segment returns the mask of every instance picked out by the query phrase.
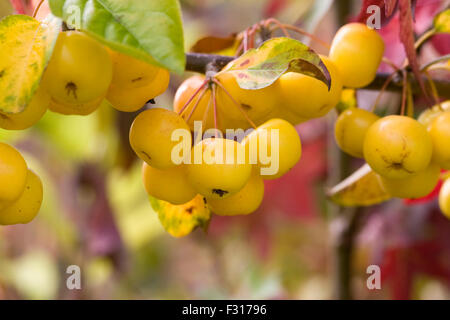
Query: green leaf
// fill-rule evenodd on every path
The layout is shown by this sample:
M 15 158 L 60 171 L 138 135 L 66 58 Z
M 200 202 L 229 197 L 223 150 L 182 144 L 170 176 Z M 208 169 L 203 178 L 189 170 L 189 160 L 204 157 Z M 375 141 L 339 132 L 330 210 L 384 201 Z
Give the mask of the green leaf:
M 434 27 L 437 33 L 450 33 L 450 9 L 447 9 L 437 15 L 434 20 Z
M 70 25 L 89 34 L 113 49 L 136 58 L 181 74 L 184 70 L 185 62 L 183 33 L 180 7 L 177 0 L 79 0 L 49 0 L 50 8 L 55 15 L 60 17 Z
M 257 49 L 251 49 L 235 60 L 230 63 L 222 72 L 232 73 L 241 88 L 246 89 L 260 89 L 269 86 L 273 83 L 285 72 L 295 72 L 304 74 L 315 78 L 325 83 L 330 89 L 331 85 L 331 80 L 330 75 L 325 65 L 321 60 L 319 56 L 307 46 L 296 40 L 283 37 L 281 38 L 274 38 L 266 41 Z
M 6 17 L 0 21 L 0 111 L 6 113 L 14 114 L 23 111 L 30 101 L 38 87 L 44 71 L 49 61 L 58 35 L 61 29 L 61 20 L 51 15 L 49 15 L 44 21 L 39 21 L 29 16 L 23 15 L 12 15 Z
M 150 196 L 149 198 L 153 209 L 158 213 L 159 220 L 168 233 L 175 237 L 182 237 L 187 235 L 192 232 L 195 228 L 200 227 L 206 229 L 211 218 L 211 213 L 206 203 L 206 201 L 201 195 L 197 195 L 193 200 L 185 204 L 179 205 L 174 205 Z

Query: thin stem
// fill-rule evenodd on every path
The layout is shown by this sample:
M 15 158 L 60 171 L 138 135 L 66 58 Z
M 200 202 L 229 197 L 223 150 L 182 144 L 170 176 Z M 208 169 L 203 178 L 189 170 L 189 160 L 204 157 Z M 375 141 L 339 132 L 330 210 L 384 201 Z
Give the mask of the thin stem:
M 39 10 L 40 9 L 42 5 L 45 0 L 41 0 L 36 7 L 33 13 L 32 17 L 35 18 L 36 18 L 37 15 Z
M 254 48 L 255 46 L 255 37 L 257 30 L 258 32 L 259 26 L 260 25 L 256 24 L 250 29 L 249 33 L 250 41 L 250 48 Z
M 255 129 L 258 128 L 250 118 L 239 102 L 235 100 L 225 87 L 216 79 L 214 77 L 213 82 L 221 88 L 228 96 L 232 101 L 238 108 L 238 109 L 243 115 L 249 124 Z
M 207 118 L 211 107 L 212 102 L 211 99 L 209 99 L 207 108 L 206 109 L 203 115 L 202 122 L 202 127 L 205 127 L 207 122 Z
M 200 94 L 199 95 L 197 100 L 191 111 L 186 119 L 187 124 L 190 120 L 192 116 L 199 104 L 201 100 L 204 96 L 209 87 L 205 86 L 204 86 Z
M 378 94 L 373 106 L 372 105 L 371 111 L 372 113 L 375 112 L 376 108 L 378 105 L 384 92 L 386 91 L 386 89 L 392 80 L 394 76 L 397 73 L 392 73 L 386 80 L 383 85 Z
M 450 59 L 450 54 L 448 54 L 443 56 L 442 56 L 424 65 L 421 69 L 422 72 L 427 70 L 432 66 L 440 62 L 445 61 Z
M 439 105 L 440 107 L 440 101 L 438 91 L 428 71 L 424 71 L 423 73 L 424 73 L 428 81 L 430 88 L 431 88 L 432 96 L 434 100 L 435 104 Z
M 217 87 L 214 83 L 212 86 L 212 99 L 214 107 L 214 123 L 215 133 L 216 137 L 219 137 L 218 130 L 218 125 L 217 108 L 216 91 Z
M 188 100 L 178 113 L 180 115 L 182 115 L 184 111 L 185 111 L 188 106 L 202 89 L 207 85 L 208 81 L 209 80 L 205 80 L 202 84 Z
M 406 102 L 407 94 L 407 88 L 408 82 L 406 69 L 402 71 L 403 77 L 403 81 L 402 96 L 401 113 L 400 113 L 402 116 L 405 115 Z
M 292 38 L 287 30 L 288 28 L 276 19 L 272 18 L 268 18 L 264 23 L 264 26 L 267 27 L 271 24 L 275 24 L 278 28 L 282 30 L 282 31 L 285 36 L 285 37 Z
M 393 61 L 386 57 L 384 57 L 383 56 L 382 61 L 387 64 L 393 69 L 398 72 L 399 70 L 400 72 L 400 69 Z
M 248 49 L 248 29 L 244 32 L 243 43 L 243 49 L 245 53 Z
M 295 31 L 296 32 L 301 35 L 306 36 L 317 42 L 326 48 L 329 49 L 331 48 L 331 45 L 325 41 L 324 41 L 316 36 L 303 30 L 302 29 L 292 25 L 289 25 L 283 24 L 283 27 L 289 30 Z
M 424 33 L 415 43 L 415 47 L 416 51 L 419 47 L 421 47 L 424 42 L 425 42 L 434 35 L 435 35 L 436 31 L 434 28 Z

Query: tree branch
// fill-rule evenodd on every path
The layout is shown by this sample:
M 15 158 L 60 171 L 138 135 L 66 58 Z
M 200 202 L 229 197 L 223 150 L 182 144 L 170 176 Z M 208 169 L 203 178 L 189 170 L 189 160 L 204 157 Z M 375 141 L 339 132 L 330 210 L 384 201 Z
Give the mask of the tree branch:
M 207 70 L 216 69 L 217 72 L 224 67 L 230 62 L 234 59 L 234 57 L 217 55 L 212 54 L 194 53 L 186 53 L 186 71 L 190 71 L 202 73 L 206 73 Z
M 186 53 L 186 71 L 190 71 L 202 73 L 206 73 L 207 70 L 214 70 L 218 71 L 231 61 L 235 58 L 234 57 L 199 53 Z M 444 80 L 434 80 L 437 89 L 441 98 L 450 99 L 450 81 Z M 386 73 L 378 73 L 374 81 L 363 89 L 370 90 L 380 90 L 390 74 Z M 386 91 L 400 92 L 402 89 L 402 80 L 394 78 L 394 79 L 387 88 Z M 419 84 L 416 79 L 412 78 L 410 80 L 412 90 L 414 94 L 420 94 L 421 92 Z M 424 83 L 428 83 L 426 78 L 424 78 Z

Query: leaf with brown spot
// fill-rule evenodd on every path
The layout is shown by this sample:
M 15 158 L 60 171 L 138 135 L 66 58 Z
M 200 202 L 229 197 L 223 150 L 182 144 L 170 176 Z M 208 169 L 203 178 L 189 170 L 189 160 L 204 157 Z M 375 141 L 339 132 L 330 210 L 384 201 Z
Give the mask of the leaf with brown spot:
M 29 16 L 23 15 L 12 15 L 6 17 L 0 21 L 0 106 L 0 111 L 4 113 L 15 114 L 23 111 L 29 103 L 38 87 L 44 71 L 50 59 L 52 51 L 58 35 L 61 29 L 61 20 L 50 15 L 46 20 L 39 21 Z
M 229 63 L 220 73 L 231 73 L 236 79 L 240 87 L 244 89 L 260 89 L 269 86 L 277 80 L 280 76 L 286 72 L 295 72 L 304 74 L 315 78 L 323 82 L 330 88 L 331 86 L 331 77 L 326 67 L 317 54 L 306 45 L 294 39 L 283 38 L 274 38 L 266 41 L 257 49 L 251 49 L 238 58 Z
M 150 196 L 149 198 L 153 209 L 157 212 L 160 222 L 168 233 L 175 237 L 182 237 L 191 233 L 195 228 L 199 227 L 206 229 L 211 218 L 211 213 L 204 199 L 201 195 L 197 195 L 194 199 L 187 203 L 180 205 L 174 205 L 168 202 L 160 200 Z

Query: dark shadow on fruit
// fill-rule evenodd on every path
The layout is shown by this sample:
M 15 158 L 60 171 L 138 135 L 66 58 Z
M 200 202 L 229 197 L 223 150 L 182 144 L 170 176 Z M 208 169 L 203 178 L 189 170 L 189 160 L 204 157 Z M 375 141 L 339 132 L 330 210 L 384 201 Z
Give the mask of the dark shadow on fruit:
M 65 87 L 67 92 L 68 97 L 72 93 L 75 99 L 79 99 L 77 97 L 77 85 L 74 83 L 72 82 L 68 82 Z
M 228 191 L 220 189 L 213 189 L 212 192 L 214 194 L 216 194 L 220 196 L 220 197 L 224 197 L 225 195 L 229 193 Z

